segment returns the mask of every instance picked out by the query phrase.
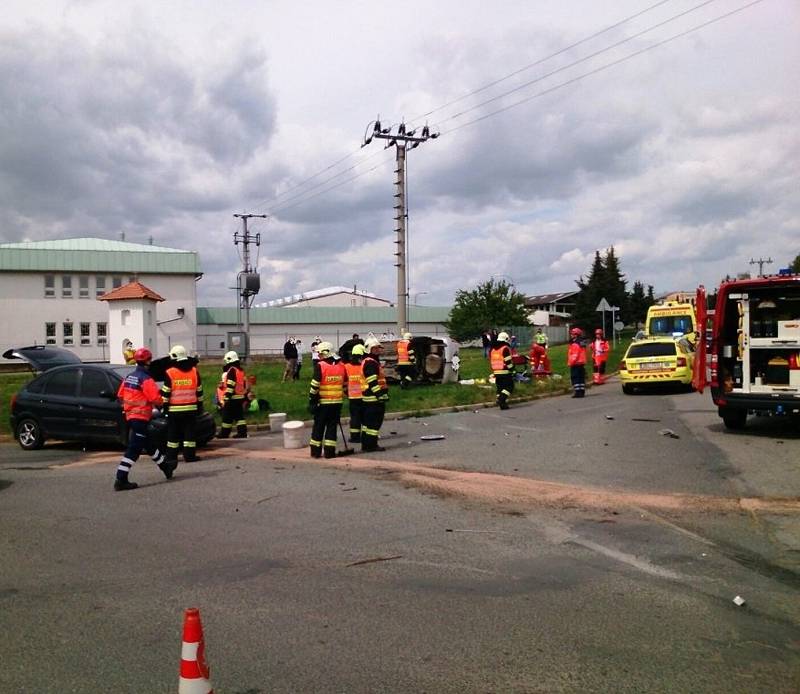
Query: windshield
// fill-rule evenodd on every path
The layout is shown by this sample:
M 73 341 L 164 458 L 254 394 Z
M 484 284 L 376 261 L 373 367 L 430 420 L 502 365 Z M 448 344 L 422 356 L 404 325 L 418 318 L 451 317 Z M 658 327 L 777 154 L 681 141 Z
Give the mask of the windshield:
M 640 358 L 664 356 L 675 356 L 676 352 L 676 347 L 674 343 L 658 342 L 653 343 L 642 343 L 631 345 L 626 358 Z
M 648 328 L 648 334 L 654 336 L 670 336 L 683 335 L 693 331 L 693 321 L 691 315 L 671 315 L 651 318 Z

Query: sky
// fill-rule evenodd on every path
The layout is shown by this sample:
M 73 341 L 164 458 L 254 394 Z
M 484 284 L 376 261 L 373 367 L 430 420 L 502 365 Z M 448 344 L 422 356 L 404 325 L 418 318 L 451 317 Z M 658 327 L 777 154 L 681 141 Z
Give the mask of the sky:
M 792 0 L 667 0 L 564 0 L 440 0 L 433 2 L 177 0 L 150 2 L 91 0 L 4 0 L 0 23 L 0 242 L 96 237 L 199 251 L 203 275 L 197 286 L 200 306 L 234 306 L 242 246 L 233 242 L 243 223 L 234 214 L 267 214 L 248 223 L 261 245 L 250 247 L 251 261 L 262 277 L 257 303 L 328 286 L 355 286 L 393 301 L 396 297 L 394 182 L 396 149 L 379 140 L 361 146 L 375 119 L 396 130 L 399 123 L 440 134 L 407 152 L 408 292 L 410 304 L 451 306 L 455 293 L 491 279 L 509 282 L 526 295 L 575 290 L 575 280 L 589 271 L 595 254 L 613 246 L 627 281 L 653 285 L 656 294 L 716 285 L 726 274 L 758 271 L 750 260 L 773 259 L 763 270 L 776 272 L 800 254 L 800 4 Z

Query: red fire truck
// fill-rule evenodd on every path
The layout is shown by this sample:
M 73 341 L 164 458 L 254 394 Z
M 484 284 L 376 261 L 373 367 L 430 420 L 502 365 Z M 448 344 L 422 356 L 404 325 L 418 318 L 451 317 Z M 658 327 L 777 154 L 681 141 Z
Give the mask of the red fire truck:
M 707 384 L 726 428 L 743 429 L 748 413 L 765 414 L 800 414 L 800 276 L 783 271 L 779 275 L 723 282 L 719 287 L 713 317 L 709 314 L 704 286 L 698 287 L 696 303 L 697 320 L 700 331 L 706 329 L 706 339 L 698 339 L 693 378 L 694 388 L 701 393 Z

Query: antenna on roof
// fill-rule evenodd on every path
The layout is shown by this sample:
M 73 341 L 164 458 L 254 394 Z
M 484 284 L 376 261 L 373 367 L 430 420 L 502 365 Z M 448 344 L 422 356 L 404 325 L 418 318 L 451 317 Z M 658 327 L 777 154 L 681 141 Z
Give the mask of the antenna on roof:
M 148 241 L 149 245 L 153 246 L 153 240 L 154 240 L 152 235 L 150 235 Z
M 120 237 L 121 241 L 125 242 L 125 232 L 123 231 L 121 232 L 120 233 Z

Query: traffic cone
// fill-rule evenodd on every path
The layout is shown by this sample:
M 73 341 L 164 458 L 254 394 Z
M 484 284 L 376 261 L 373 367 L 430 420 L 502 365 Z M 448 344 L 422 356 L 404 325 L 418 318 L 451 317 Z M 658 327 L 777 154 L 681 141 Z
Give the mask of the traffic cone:
M 205 657 L 205 649 L 203 633 L 199 610 L 195 608 L 190 608 L 185 611 L 178 694 L 214 694 L 209 678 L 209 669 Z

